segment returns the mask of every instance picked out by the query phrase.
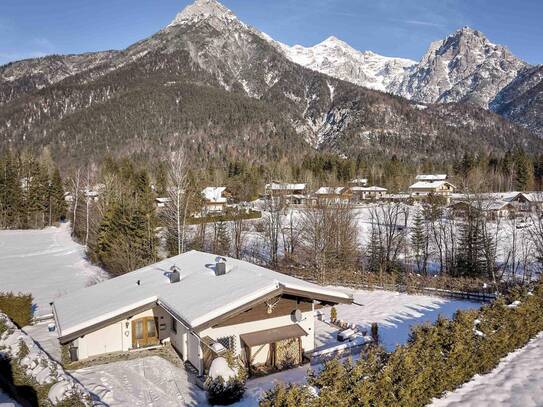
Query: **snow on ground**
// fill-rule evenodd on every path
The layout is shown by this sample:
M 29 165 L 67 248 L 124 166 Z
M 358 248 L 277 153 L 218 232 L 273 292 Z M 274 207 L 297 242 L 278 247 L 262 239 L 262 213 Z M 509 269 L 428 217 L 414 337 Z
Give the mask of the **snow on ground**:
M 52 227 L 41 230 L 0 230 L 0 291 L 8 291 L 30 293 L 34 296 L 35 315 L 45 315 L 51 313 L 49 303 L 59 296 L 107 278 L 107 274 L 99 268 L 92 265 L 86 260 L 84 247 L 71 240 L 69 224 L 62 224 L 59 228 Z
M 139 359 L 89 367 L 72 372 L 73 376 L 77 378 L 93 395 L 97 396 L 101 402 L 110 407 L 122 407 L 151 406 L 160 407 L 195 406 L 207 405 L 205 398 L 205 393 L 194 384 L 190 382 L 185 370 L 176 366 L 157 355 Z
M 476 375 L 474 379 L 442 398 L 433 402 L 431 407 L 478 407 L 511 406 L 534 407 L 543 405 L 543 363 L 543 332 L 529 342 L 527 346 L 506 356 L 493 371 L 485 375 Z
M 361 330 L 371 331 L 371 323 L 376 322 L 379 326 L 379 338 L 388 351 L 392 351 L 398 344 L 403 344 L 407 341 L 411 326 L 426 322 L 434 322 L 440 314 L 450 318 L 458 309 L 468 309 L 479 308 L 481 304 L 473 302 L 421 295 L 413 295 L 388 291 L 376 290 L 372 291 L 364 290 L 352 290 L 346 289 L 354 294 L 354 301 L 358 304 L 336 306 L 338 318 L 356 326 Z M 328 343 L 335 343 L 335 331 L 328 329 L 321 331 L 316 329 L 316 342 L 324 347 Z M 326 308 L 321 311 L 329 318 L 330 314 L 330 308 Z

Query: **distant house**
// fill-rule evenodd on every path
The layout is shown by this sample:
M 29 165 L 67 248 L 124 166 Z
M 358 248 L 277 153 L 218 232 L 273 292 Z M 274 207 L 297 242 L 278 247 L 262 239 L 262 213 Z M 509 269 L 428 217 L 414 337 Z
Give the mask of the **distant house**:
M 158 197 L 156 198 L 155 199 L 155 205 L 157 209 L 162 209 L 166 207 L 166 205 L 172 200 L 168 197 Z
M 303 204 L 307 199 L 307 185 L 304 183 L 291 183 L 273 182 L 270 184 L 266 184 L 265 189 L 266 196 L 270 198 L 279 198 L 283 199 L 286 203 L 291 204 Z
M 196 251 L 191 251 L 129 273 L 60 297 L 53 302 L 52 309 L 60 343 L 70 346 L 73 359 L 83 360 L 110 353 L 126 352 L 171 343 L 184 363 L 193 366 L 200 375 L 207 374 L 213 360 L 229 351 L 244 362 L 250 374 L 257 372 L 271 372 L 301 364 L 310 357 L 315 348 L 315 310 L 322 306 L 342 303 L 351 304 L 353 297 L 340 291 L 300 280 L 244 261 Z
M 203 213 L 220 213 L 224 212 L 228 201 L 227 196 L 226 187 L 206 187 L 201 193 L 204 200 L 204 204 Z
M 352 195 L 354 201 L 360 202 L 366 200 L 371 200 L 382 199 L 388 191 L 386 188 L 378 187 L 379 186 L 363 187 L 356 186 L 350 188 Z
M 449 208 L 457 216 L 466 217 L 469 211 L 479 212 L 488 219 L 493 220 L 514 216 L 517 210 L 511 203 L 500 200 L 482 200 L 478 201 L 459 201 L 450 205 Z
M 409 192 L 412 198 L 425 197 L 431 194 L 446 197 L 448 200 L 454 192 L 456 187 L 447 181 L 447 175 L 443 174 L 439 174 L 433 175 L 430 174 L 426 175 L 418 175 L 416 178 L 416 182 L 409 187 Z
M 353 195 L 350 188 L 344 187 L 321 187 L 313 194 L 317 201 L 326 203 L 337 204 L 346 204 L 350 202 Z
M 354 179 L 349 182 L 349 186 L 366 187 L 368 184 L 368 179 L 364 178 L 360 178 L 358 179 Z

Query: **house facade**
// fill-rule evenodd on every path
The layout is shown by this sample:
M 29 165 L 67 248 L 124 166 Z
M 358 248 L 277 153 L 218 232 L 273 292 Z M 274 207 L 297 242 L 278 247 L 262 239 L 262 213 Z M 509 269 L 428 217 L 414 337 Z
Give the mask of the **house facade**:
M 416 182 L 409 187 L 410 196 L 413 198 L 425 197 L 431 194 L 434 195 L 443 196 L 449 201 L 456 188 L 456 187 L 447 181 L 447 175 L 443 174 L 437 174 L 435 175 L 418 175 L 416 178 Z
M 329 204 L 348 204 L 351 200 L 353 196 L 351 189 L 346 187 L 321 187 L 313 194 L 318 203 L 319 202 Z
M 304 183 L 292 183 L 274 182 L 265 185 L 265 193 L 268 198 L 275 199 L 282 199 L 285 203 L 290 204 L 298 205 L 303 204 L 307 201 L 308 196 L 307 185 Z
M 228 193 L 226 187 L 207 187 L 202 190 L 201 194 L 204 200 L 204 206 L 203 210 L 204 214 L 219 214 L 224 212 L 226 208 L 228 201 Z
M 82 360 L 110 353 L 123 352 L 171 343 L 184 362 L 191 364 L 202 375 L 206 374 L 214 358 L 230 351 L 244 363 L 251 373 L 271 370 L 302 363 L 315 348 L 314 321 L 315 310 L 324 305 L 352 302 L 352 297 L 340 291 L 325 288 L 242 261 L 195 251 L 191 251 L 70 294 L 55 301 L 52 306 L 60 342 L 69 345 L 78 359 Z
M 359 202 L 367 200 L 378 200 L 383 198 L 387 194 L 387 190 L 388 189 L 376 186 L 366 187 L 355 186 L 350 188 L 353 198 L 355 201 Z

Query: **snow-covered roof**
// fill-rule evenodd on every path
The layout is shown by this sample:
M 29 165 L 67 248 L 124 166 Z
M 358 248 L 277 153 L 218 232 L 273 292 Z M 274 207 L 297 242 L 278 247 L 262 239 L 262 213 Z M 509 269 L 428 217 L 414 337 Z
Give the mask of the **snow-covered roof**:
M 354 179 L 350 181 L 350 184 L 364 184 L 364 185 L 368 183 L 368 179 L 364 178 L 360 178 L 358 179 Z
M 169 203 L 171 200 L 171 198 L 167 197 L 159 197 L 155 198 L 155 201 L 159 203 Z
M 416 176 L 416 180 L 419 181 L 431 181 L 429 182 L 436 181 L 443 181 L 447 179 L 447 175 L 445 174 L 421 174 Z
M 369 187 L 351 187 L 352 192 L 353 191 L 366 192 L 386 192 L 387 190 L 388 189 L 376 186 L 373 186 Z
M 315 194 L 320 195 L 340 195 L 344 189 L 343 187 L 320 187 L 315 193 Z
M 180 317 L 184 323 L 195 328 L 253 301 L 280 290 L 308 293 L 310 298 L 329 297 L 345 302 L 351 301 L 351 297 L 343 292 L 323 287 L 243 261 L 231 258 L 226 258 L 227 267 L 230 271 L 220 276 L 215 275 L 216 255 L 195 251 L 190 251 L 129 273 L 71 293 L 54 301 L 53 309 L 57 322 L 60 338 L 74 335 L 88 328 L 118 317 L 138 308 L 157 303 Z M 176 283 L 169 283 L 170 270 L 174 265 L 180 270 L 181 280 Z
M 279 190 L 305 190 L 306 188 L 306 184 L 304 183 L 278 183 L 272 182 L 274 183 L 268 184 L 266 185 L 266 189 L 274 191 Z
M 206 187 L 202 192 L 204 199 L 210 203 L 226 203 L 227 199 L 224 197 L 222 195 L 226 189 L 226 187 Z
M 409 189 L 435 189 L 440 187 L 444 185 L 449 185 L 454 187 L 453 185 L 446 181 L 437 181 L 433 182 L 423 181 L 418 181 L 409 187 Z

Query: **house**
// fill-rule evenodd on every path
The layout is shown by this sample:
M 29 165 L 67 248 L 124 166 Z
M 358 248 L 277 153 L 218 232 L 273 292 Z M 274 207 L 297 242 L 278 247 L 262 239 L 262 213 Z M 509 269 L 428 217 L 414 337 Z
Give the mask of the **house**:
M 447 181 L 447 175 L 443 174 L 438 174 L 434 175 L 418 175 L 416 178 L 416 182 L 409 187 L 409 192 L 412 198 L 425 197 L 431 194 L 446 197 L 449 201 L 451 196 L 455 191 L 456 187 Z
M 247 262 L 196 251 L 191 251 L 129 273 L 71 293 L 54 301 L 52 308 L 60 343 L 69 346 L 75 359 L 82 360 L 114 352 L 123 352 L 171 343 L 185 363 L 192 365 L 201 376 L 207 373 L 213 359 L 229 350 L 245 363 L 250 372 L 287 366 L 286 359 L 297 365 L 310 356 L 315 347 L 315 310 L 325 305 L 353 302 L 352 296 L 337 290 L 324 287 L 275 272 Z
M 368 184 L 368 179 L 364 178 L 360 178 L 358 179 L 354 179 L 349 182 L 349 186 L 351 186 L 366 187 Z
M 320 187 L 316 192 L 315 190 L 314 196 L 318 202 L 326 203 L 331 204 L 346 204 L 350 202 L 352 198 L 352 193 L 350 188 L 342 187 Z
M 487 219 L 494 220 L 514 216 L 517 210 L 511 203 L 502 200 L 486 199 L 488 200 L 471 201 L 458 201 L 448 207 L 457 216 L 466 217 L 470 210 L 482 213 Z
M 307 185 L 304 183 L 289 183 L 273 182 L 270 184 L 266 184 L 265 189 L 266 196 L 273 198 L 279 198 L 284 200 L 288 204 L 303 204 L 307 199 Z
M 168 197 L 158 197 L 156 198 L 155 199 L 155 205 L 158 210 L 165 208 L 167 204 L 171 202 L 171 199 Z
M 366 200 L 371 200 L 382 199 L 387 192 L 387 188 L 377 187 L 379 186 L 363 187 L 356 186 L 350 188 L 352 194 L 355 201 L 360 202 Z
M 203 212 L 207 214 L 208 213 L 222 213 L 225 209 L 228 201 L 227 198 L 228 193 L 226 191 L 226 187 L 206 187 L 201 193 L 204 200 L 204 205 Z

